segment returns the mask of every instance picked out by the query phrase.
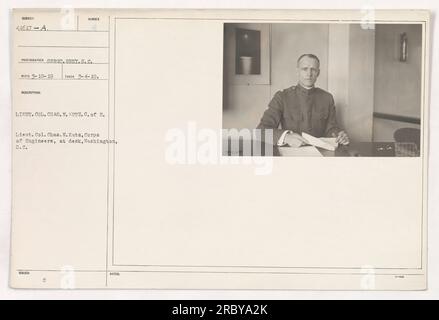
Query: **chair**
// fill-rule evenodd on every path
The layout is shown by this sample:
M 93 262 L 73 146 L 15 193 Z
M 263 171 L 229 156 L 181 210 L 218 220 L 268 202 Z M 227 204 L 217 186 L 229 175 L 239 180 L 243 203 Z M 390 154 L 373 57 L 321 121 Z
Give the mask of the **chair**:
M 420 130 L 416 128 L 399 128 L 401 129 L 397 129 L 394 133 L 394 138 L 395 142 L 402 143 L 415 143 L 419 151 L 420 147 Z
M 420 156 L 420 130 L 415 128 L 401 128 L 394 131 L 395 149 L 395 156 Z

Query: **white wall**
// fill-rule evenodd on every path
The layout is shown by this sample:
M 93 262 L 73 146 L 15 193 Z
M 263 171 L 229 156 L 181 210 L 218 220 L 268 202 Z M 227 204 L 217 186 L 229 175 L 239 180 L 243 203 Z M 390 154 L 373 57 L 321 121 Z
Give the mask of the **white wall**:
M 421 25 L 402 25 L 382 24 L 376 26 L 377 32 L 376 40 L 375 63 L 375 112 L 385 113 L 420 118 L 421 91 L 422 36 L 422 29 Z M 375 119 L 374 124 L 373 133 L 374 141 L 393 141 L 393 131 L 402 127 L 414 127 L 419 128 L 419 125 L 414 125 L 406 123 L 379 119 Z M 399 62 L 399 37 L 404 31 L 407 35 L 408 39 L 408 60 L 405 62 Z
M 336 103 L 338 122 L 347 132 L 352 141 L 372 141 L 372 136 L 374 81 L 374 62 L 375 40 L 375 31 L 372 29 L 363 29 L 360 24 L 334 24 L 329 26 L 329 59 L 328 63 L 329 69 L 329 82 L 328 86 L 329 90 L 333 95 Z
M 349 78 L 350 85 L 349 96 L 349 106 L 347 114 L 346 128 L 350 134 L 351 139 L 357 141 L 372 141 L 373 116 L 374 104 L 374 95 L 375 51 L 375 29 L 363 29 L 360 24 L 354 24 L 349 26 L 350 33 Z
M 297 63 L 297 58 L 304 53 L 313 53 L 319 58 L 321 66 L 321 73 L 315 85 L 327 91 L 328 79 L 328 24 L 272 24 L 271 42 L 272 46 L 271 55 L 271 89 L 273 94 L 277 91 L 297 84 L 298 80 L 296 68 Z
M 419 125 L 410 123 L 377 118 L 374 118 L 373 124 L 374 134 L 374 141 L 385 142 L 390 142 L 394 141 L 393 135 L 396 130 L 400 128 L 415 128 L 419 129 L 420 127 Z
M 347 127 L 346 115 L 349 103 L 349 33 L 349 29 L 348 25 L 342 24 L 330 24 L 329 29 L 328 54 L 329 58 L 328 65 L 328 72 L 329 76 L 328 81 L 328 91 L 332 93 L 336 105 L 337 119 L 340 125 L 347 130 L 346 125 Z

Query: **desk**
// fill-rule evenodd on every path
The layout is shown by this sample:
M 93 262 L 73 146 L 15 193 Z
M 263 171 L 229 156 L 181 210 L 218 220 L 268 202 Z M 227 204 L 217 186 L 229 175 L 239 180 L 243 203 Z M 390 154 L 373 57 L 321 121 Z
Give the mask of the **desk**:
M 330 151 L 318 148 L 318 149 L 323 156 L 348 157 L 386 157 L 396 157 L 395 147 L 395 143 L 391 142 L 353 142 L 346 146 L 341 145 L 334 151 Z
M 379 142 L 351 142 L 349 145 L 345 146 L 340 145 L 335 151 L 330 151 L 319 148 L 316 149 L 325 157 L 396 157 L 419 156 L 419 152 L 414 144 L 410 143 Z M 232 152 L 229 144 L 224 145 L 225 140 L 222 145 L 227 147 L 223 151 L 223 156 L 252 156 L 254 153 L 243 148 L 243 142 L 239 141 L 239 151 Z M 281 156 L 278 148 L 289 148 L 287 147 L 280 147 L 266 144 L 262 146 L 262 156 L 264 157 L 266 148 L 270 148 L 272 156 Z M 261 155 L 261 152 L 255 155 L 257 156 Z
M 409 143 L 380 142 L 351 142 L 348 146 L 344 146 L 340 145 L 335 151 L 331 151 L 319 149 L 319 150 L 323 156 L 348 157 L 414 157 L 419 156 L 419 151 L 414 143 Z

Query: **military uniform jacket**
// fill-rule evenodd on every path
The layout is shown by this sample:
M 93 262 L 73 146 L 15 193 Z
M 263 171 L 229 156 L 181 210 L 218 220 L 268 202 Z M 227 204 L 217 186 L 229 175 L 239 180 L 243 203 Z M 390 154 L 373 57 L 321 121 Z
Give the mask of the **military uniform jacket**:
M 264 113 L 262 118 L 258 126 L 259 129 L 273 129 L 274 144 L 278 141 L 282 134 L 286 130 L 291 130 L 296 133 L 305 132 L 317 137 L 329 137 L 341 131 L 337 123 L 333 96 L 329 93 L 319 88 L 314 87 L 310 89 L 306 89 L 299 85 L 297 85 L 277 92 L 269 103 L 268 108 Z

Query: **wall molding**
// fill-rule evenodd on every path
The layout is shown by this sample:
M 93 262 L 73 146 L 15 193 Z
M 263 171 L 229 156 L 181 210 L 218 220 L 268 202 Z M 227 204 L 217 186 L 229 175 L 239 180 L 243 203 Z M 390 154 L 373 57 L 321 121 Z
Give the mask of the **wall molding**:
M 373 115 L 374 118 L 384 119 L 394 121 L 403 122 L 407 123 L 418 124 L 420 125 L 420 118 L 391 114 L 376 112 L 374 112 Z

